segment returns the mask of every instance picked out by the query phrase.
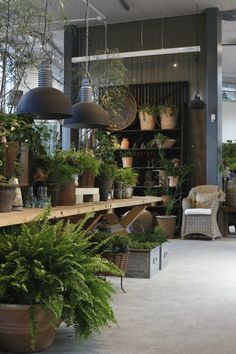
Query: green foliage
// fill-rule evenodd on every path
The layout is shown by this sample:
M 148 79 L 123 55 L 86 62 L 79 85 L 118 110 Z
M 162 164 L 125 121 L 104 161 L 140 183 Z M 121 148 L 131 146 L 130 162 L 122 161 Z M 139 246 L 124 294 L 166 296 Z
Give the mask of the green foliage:
M 165 113 L 165 112 L 167 108 L 171 108 L 171 115 L 175 116 L 177 114 L 178 108 L 169 100 L 165 101 L 164 104 L 160 105 L 157 105 L 156 109 L 159 117 L 161 113 Z
M 134 156 L 135 153 L 134 153 L 133 149 L 120 149 L 119 153 L 120 157 L 130 157 Z
M 222 161 L 221 163 L 220 170 L 222 171 L 228 168 L 228 169 L 232 171 L 236 170 L 236 142 L 234 142 L 231 140 L 227 140 L 227 142 L 222 144 L 222 150 L 221 157 Z
M 147 112 L 149 114 L 156 114 L 157 112 L 157 106 L 155 105 L 146 104 L 144 105 L 140 105 L 138 108 L 138 112 Z
M 117 166 L 115 164 L 111 164 L 103 162 L 102 162 L 100 166 L 99 171 L 98 178 L 103 180 L 106 179 L 114 179 L 116 174 Z
M 166 175 L 175 177 L 177 176 L 181 177 L 182 181 L 180 182 L 183 182 L 183 179 L 193 170 L 193 166 L 191 165 L 182 165 L 180 164 L 178 159 L 173 159 L 171 160 L 166 158 L 162 149 L 160 149 L 159 155 L 160 159 L 160 163 L 163 169 L 166 171 Z
M 51 209 L 46 209 L 41 216 L 30 223 L 22 225 L 20 234 L 0 234 L 0 302 L 7 304 L 27 304 L 32 306 L 39 303 L 50 317 L 51 321 L 55 324 L 62 319 L 68 326 L 73 325 L 77 336 L 82 339 L 86 338 L 111 322 L 116 322 L 110 303 L 114 291 L 110 283 L 99 278 L 97 273 L 104 273 L 121 274 L 116 267 L 93 252 L 93 244 L 82 229 L 86 218 L 79 226 L 61 221 L 51 225 L 48 218 Z M 32 322 L 33 342 L 37 334 L 37 330 Z
M 101 131 L 97 130 L 95 133 L 96 146 L 95 147 L 95 153 L 98 158 L 104 162 L 108 164 L 114 164 L 115 162 L 115 151 L 119 145 L 117 141 L 117 139 L 111 132 L 107 131 Z
M 115 174 L 115 181 L 120 182 L 118 181 L 123 182 L 123 184 L 125 187 L 129 185 L 134 186 L 137 184 L 139 175 L 138 172 L 137 172 L 131 168 L 117 168 Z
M 155 135 L 153 139 L 152 139 L 148 142 L 147 147 L 151 148 L 154 147 L 158 147 L 163 148 L 164 145 L 169 138 L 166 136 L 160 133 L 159 133 Z
M 158 246 L 163 243 L 167 241 L 167 240 L 159 226 L 156 226 L 153 231 L 144 233 L 139 233 L 133 232 L 129 234 L 129 238 L 131 239 L 131 245 L 130 247 L 134 249 L 141 249 L 145 250 L 145 249 L 149 250 Z
M 113 234 L 103 231 L 96 231 L 98 232 L 94 233 L 92 237 L 90 237 L 90 241 L 92 242 L 95 247 L 94 248 L 95 251 L 100 254 L 109 253 L 125 253 L 129 251 L 130 244 L 130 240 L 128 236 L 127 235 L 119 234 Z

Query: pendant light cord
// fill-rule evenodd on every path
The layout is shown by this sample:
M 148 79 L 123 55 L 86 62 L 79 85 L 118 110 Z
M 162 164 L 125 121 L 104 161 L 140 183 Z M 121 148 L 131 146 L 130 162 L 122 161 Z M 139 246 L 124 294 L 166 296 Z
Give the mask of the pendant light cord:
M 89 56 L 89 0 L 86 0 L 86 12 L 85 17 L 86 33 L 86 58 L 85 71 L 85 75 L 90 78 L 89 71 L 88 73 Z
M 199 93 L 199 58 L 199 52 L 197 52 L 196 55 L 196 86 L 196 90 L 197 96 Z M 197 3 L 196 8 L 196 17 L 197 15 L 196 22 L 196 29 L 197 49 L 198 51 L 199 45 L 199 8 Z

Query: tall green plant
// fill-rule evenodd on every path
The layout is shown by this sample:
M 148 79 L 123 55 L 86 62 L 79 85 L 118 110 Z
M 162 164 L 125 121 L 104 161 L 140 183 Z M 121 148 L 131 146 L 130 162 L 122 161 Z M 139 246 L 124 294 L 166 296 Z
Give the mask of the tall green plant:
M 114 265 L 103 259 L 93 251 L 93 243 L 82 229 L 86 219 L 79 226 L 61 221 L 53 225 L 48 220 L 50 209 L 46 209 L 42 215 L 30 223 L 22 225 L 21 230 L 18 234 L 0 234 L 0 302 L 7 304 L 30 304 L 32 312 L 35 304 L 41 305 L 47 314 L 52 313 L 51 321 L 55 324 L 62 320 L 68 325 L 73 325 L 77 336 L 82 339 L 86 338 L 111 322 L 116 322 L 110 302 L 114 291 L 110 283 L 98 277 L 97 273 L 111 273 L 120 275 L 120 271 Z M 32 322 L 32 348 L 37 334 L 37 323 Z

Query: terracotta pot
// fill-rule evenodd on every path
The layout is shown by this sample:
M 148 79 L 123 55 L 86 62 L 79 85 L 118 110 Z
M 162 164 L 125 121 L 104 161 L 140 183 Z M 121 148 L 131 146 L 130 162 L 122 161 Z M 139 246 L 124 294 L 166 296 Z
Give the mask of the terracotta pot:
M 4 184 L 0 184 L 0 213 L 5 212 L 11 212 L 12 210 L 13 203 L 15 198 L 16 189 L 16 185 L 12 185 L 6 184 L 2 183 Z
M 12 305 L 0 304 L 0 348 L 4 351 L 25 353 L 30 352 L 40 351 L 44 350 L 48 348 L 52 345 L 55 335 L 55 329 L 49 321 L 43 310 L 40 305 L 34 305 L 36 324 L 37 322 L 37 334 L 35 346 L 34 350 L 32 350 L 31 343 L 31 322 L 29 310 L 29 305 Z
M 15 164 L 16 156 L 18 152 L 19 148 L 19 143 L 17 142 L 7 142 L 6 157 L 5 169 L 5 173 L 7 177 L 14 175 L 15 168 Z M 21 150 L 20 163 L 23 169 L 22 174 L 22 175 L 18 177 L 20 186 L 28 186 L 29 184 L 29 160 L 28 147 L 25 143 L 21 145 Z
M 62 185 L 59 192 L 58 201 L 58 205 L 62 206 L 69 205 L 75 205 L 76 203 L 76 189 L 74 181 L 73 182 L 69 182 Z
M 80 176 L 79 177 L 78 184 L 79 188 L 93 188 L 94 186 L 95 180 L 95 176 L 91 171 L 87 170 Z
M 172 115 L 172 109 L 170 108 L 165 108 L 165 110 L 161 113 L 160 114 L 160 123 L 161 129 L 175 129 L 176 127 L 176 116 L 174 115 Z
M 156 217 L 158 224 L 163 232 L 164 236 L 167 238 L 173 238 L 175 234 L 176 224 L 176 216 L 174 215 L 161 215 L 163 216 L 158 215 Z
M 179 176 L 168 176 L 169 182 L 169 187 L 176 187 L 178 185 L 179 181 Z
M 126 157 L 122 157 L 122 160 L 123 168 L 128 168 L 132 167 L 133 163 L 133 158 L 132 156 L 128 156 Z
M 140 113 L 139 111 L 140 126 L 141 130 L 151 130 L 155 129 L 156 123 L 156 118 L 154 114 L 150 114 L 146 112 L 142 111 Z
M 128 149 L 129 147 L 129 142 L 128 138 L 123 138 L 120 145 L 121 145 L 121 149 Z
M 164 206 L 167 206 L 171 199 L 172 198 L 168 195 L 163 195 L 161 196 Z

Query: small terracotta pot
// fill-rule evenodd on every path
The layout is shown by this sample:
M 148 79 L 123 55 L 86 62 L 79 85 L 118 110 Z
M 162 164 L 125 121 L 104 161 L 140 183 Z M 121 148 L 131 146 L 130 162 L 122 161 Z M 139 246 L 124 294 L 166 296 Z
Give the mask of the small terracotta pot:
M 120 145 L 121 145 L 121 149 L 128 149 L 129 147 L 129 142 L 128 138 L 123 138 Z
M 122 157 L 122 160 L 123 168 L 128 168 L 132 167 L 133 163 L 133 158 L 132 156 L 128 156 L 126 157 Z
M 169 182 L 169 187 L 176 187 L 178 185 L 179 181 L 179 176 L 168 176 Z

